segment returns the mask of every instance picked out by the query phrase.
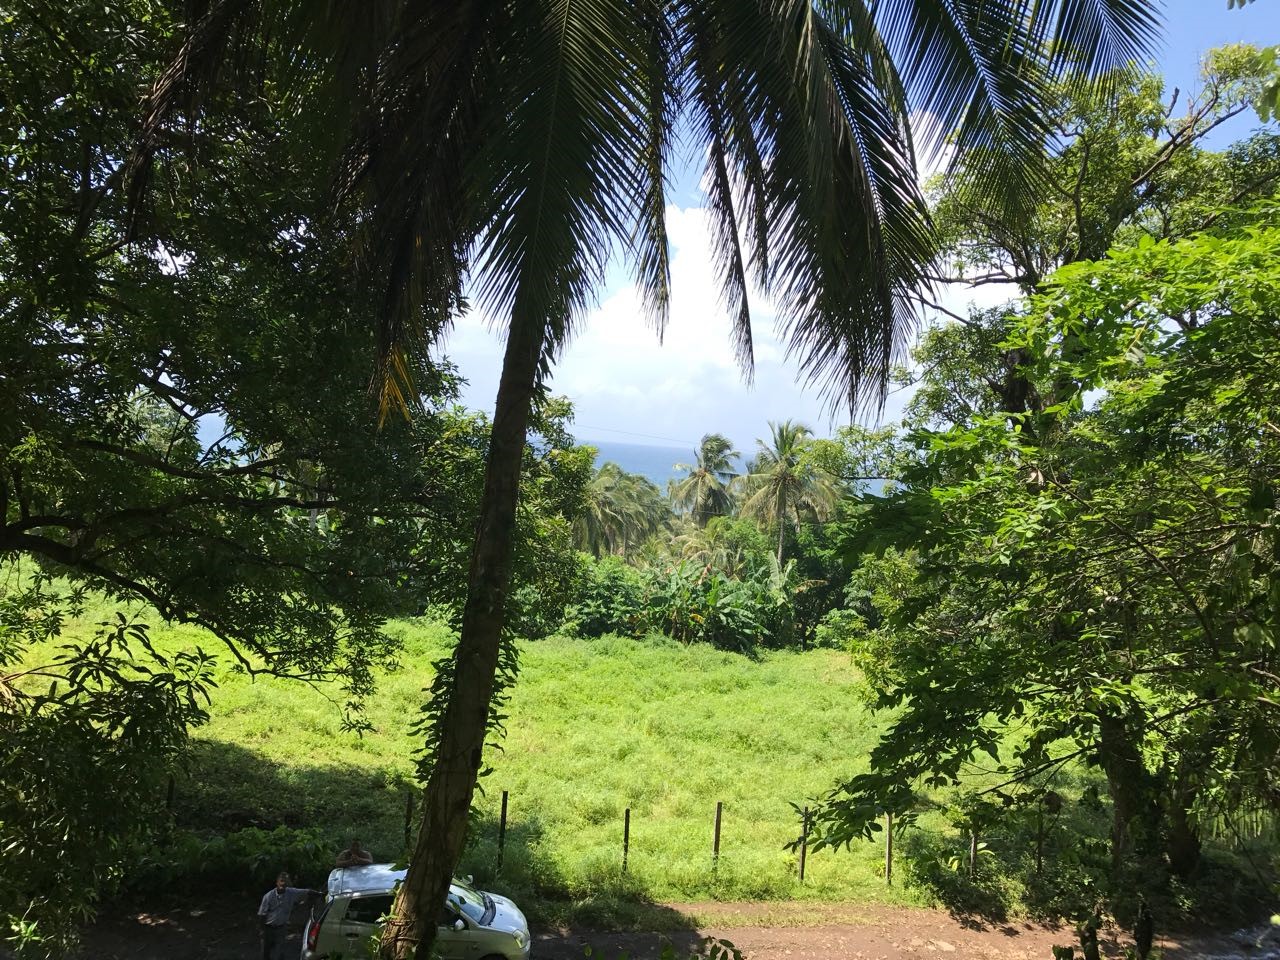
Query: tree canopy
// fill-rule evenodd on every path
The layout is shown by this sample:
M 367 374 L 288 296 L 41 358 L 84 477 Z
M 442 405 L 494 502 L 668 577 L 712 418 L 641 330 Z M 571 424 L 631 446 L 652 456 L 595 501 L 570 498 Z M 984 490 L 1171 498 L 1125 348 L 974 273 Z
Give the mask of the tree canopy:
M 399 644 L 382 626 L 389 615 L 417 614 L 430 605 L 459 608 L 490 422 L 452 409 L 456 380 L 448 364 L 414 360 L 420 411 L 382 425 L 368 388 L 377 353 L 375 304 L 351 278 L 346 224 L 330 217 L 321 157 L 287 151 L 274 132 L 281 101 L 266 90 L 249 111 L 206 108 L 200 126 L 172 132 L 190 156 L 157 166 L 145 218 L 132 218 L 124 167 L 136 140 L 138 97 L 159 79 L 179 32 L 168 5 L 143 1 L 119 4 L 23 5 L 1 17 L 0 128 L 6 145 L 0 180 L 0 557 L 5 563 L 0 595 L 0 842 L 7 851 L 0 910 L 51 949 L 70 941 L 74 921 L 119 878 L 119 866 L 163 824 L 164 777 L 182 761 L 187 730 L 203 720 L 214 657 L 229 658 L 245 671 L 333 682 L 352 707 L 371 691 L 375 670 L 395 663 Z M 575 569 L 566 516 L 576 512 L 591 458 L 567 436 L 568 404 L 543 400 L 522 465 L 527 489 L 517 540 L 517 584 L 537 582 L 539 591 L 518 593 L 513 621 L 532 636 L 563 607 L 566 569 Z M 147 639 L 154 618 L 203 626 L 216 640 L 177 655 L 158 652 Z M 63 650 L 67 622 L 97 614 L 104 597 L 132 611 Z

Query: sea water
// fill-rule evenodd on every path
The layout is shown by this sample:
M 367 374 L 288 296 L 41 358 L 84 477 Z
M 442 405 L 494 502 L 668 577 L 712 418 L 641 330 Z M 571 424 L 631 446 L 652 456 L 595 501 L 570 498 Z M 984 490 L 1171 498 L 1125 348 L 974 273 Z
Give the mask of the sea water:
M 675 470 L 676 463 L 692 464 L 697 456 L 693 448 L 639 444 L 602 440 L 578 440 L 581 444 L 593 446 L 598 451 L 595 463 L 597 468 L 606 462 L 614 462 L 626 472 L 643 475 L 665 492 L 668 480 L 685 475 L 683 471 Z

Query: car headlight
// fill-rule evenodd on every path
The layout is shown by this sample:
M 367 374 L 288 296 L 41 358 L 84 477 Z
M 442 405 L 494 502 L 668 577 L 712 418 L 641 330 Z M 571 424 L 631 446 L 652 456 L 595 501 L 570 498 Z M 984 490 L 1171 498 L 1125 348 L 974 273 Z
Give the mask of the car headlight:
M 527 939 L 525 933 L 521 931 L 515 931 L 512 935 L 517 948 L 522 950 L 524 947 Z

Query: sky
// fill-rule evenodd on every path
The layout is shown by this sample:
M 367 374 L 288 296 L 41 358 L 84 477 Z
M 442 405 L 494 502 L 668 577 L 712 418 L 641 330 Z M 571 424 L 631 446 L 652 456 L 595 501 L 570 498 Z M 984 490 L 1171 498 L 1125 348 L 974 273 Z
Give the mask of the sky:
M 718 432 L 727 435 L 741 451 L 754 451 L 756 438 L 768 436 L 768 421 L 799 420 L 823 436 L 850 418 L 831 415 L 817 388 L 796 383 L 796 366 L 787 359 L 774 330 L 774 317 L 768 303 L 757 296 L 752 301 L 755 359 L 754 382 L 746 384 L 730 348 L 730 326 L 709 257 L 708 224 L 702 205 L 697 166 L 689 162 L 679 172 L 669 194 L 668 227 L 672 247 L 670 319 L 662 342 L 644 320 L 636 290 L 621 270 L 611 270 L 597 307 L 591 311 L 554 368 L 551 391 L 569 397 L 575 405 L 574 435 L 581 443 L 596 440 L 695 447 L 703 433 Z M 1200 57 L 1209 49 L 1228 42 L 1246 41 L 1262 45 L 1280 42 L 1280 0 L 1256 0 L 1242 9 L 1227 10 L 1227 0 L 1172 0 L 1165 5 L 1165 39 L 1156 61 L 1171 88 L 1194 89 Z M 486 317 L 475 311 L 460 320 L 441 348 L 468 381 L 462 400 L 468 407 L 492 412 L 502 354 L 502 340 Z M 1001 301 L 1001 291 L 980 287 L 982 299 L 965 290 L 949 290 L 943 304 L 960 311 L 971 301 L 983 307 Z M 1220 144 L 1237 138 L 1258 122 L 1251 114 L 1219 132 Z M 908 397 L 901 392 L 889 396 L 881 420 L 891 422 L 898 418 Z

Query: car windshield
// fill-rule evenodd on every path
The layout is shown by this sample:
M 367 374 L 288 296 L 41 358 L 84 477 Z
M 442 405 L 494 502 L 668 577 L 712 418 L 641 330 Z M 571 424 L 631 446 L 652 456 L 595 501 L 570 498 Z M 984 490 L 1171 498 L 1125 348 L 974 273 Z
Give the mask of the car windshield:
M 466 884 L 455 881 L 450 892 L 450 899 L 465 916 L 479 924 L 487 924 L 493 917 L 494 904 L 491 898 Z

